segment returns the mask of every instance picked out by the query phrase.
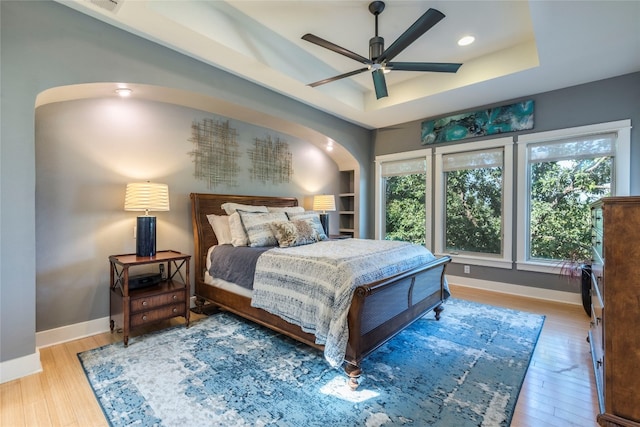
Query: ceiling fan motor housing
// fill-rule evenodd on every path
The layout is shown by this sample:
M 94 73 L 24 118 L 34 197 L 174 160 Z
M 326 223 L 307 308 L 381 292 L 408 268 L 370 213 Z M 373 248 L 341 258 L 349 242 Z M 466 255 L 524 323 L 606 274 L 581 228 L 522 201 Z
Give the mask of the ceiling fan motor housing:
M 375 62 L 378 57 L 383 54 L 384 48 L 384 38 L 379 36 L 371 38 L 369 42 L 369 48 L 370 46 L 369 55 L 371 61 Z

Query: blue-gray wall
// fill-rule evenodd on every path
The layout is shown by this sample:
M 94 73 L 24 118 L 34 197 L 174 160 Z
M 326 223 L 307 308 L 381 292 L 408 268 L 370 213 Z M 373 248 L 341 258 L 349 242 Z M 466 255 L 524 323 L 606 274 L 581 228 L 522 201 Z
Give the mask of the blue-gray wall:
M 176 88 L 203 94 L 259 111 L 264 111 L 285 120 L 305 126 L 329 137 L 346 147 L 359 162 L 364 176 L 369 176 L 372 162 L 371 132 L 288 98 L 101 22 L 52 1 L 4 1 L 0 2 L 1 108 L 0 233 L 0 363 L 35 354 L 36 282 L 36 222 L 35 103 L 38 94 L 48 89 L 61 86 L 98 82 L 129 82 Z

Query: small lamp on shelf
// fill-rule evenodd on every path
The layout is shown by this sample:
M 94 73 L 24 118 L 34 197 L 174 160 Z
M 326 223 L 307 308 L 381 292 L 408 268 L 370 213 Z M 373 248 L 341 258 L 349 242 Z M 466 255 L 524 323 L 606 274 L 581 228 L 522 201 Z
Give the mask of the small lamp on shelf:
M 168 186 L 165 184 L 146 182 L 144 183 L 133 183 L 127 184 L 125 198 L 124 210 L 129 211 L 142 211 L 146 214 L 137 217 L 136 238 L 136 255 L 140 257 L 151 257 L 156 255 L 156 217 L 148 215 L 150 211 L 170 211 Z
M 335 195 L 315 195 L 313 201 L 313 210 L 318 211 L 323 211 L 320 215 L 320 220 L 326 235 L 329 237 L 329 220 L 328 216 L 327 211 L 335 211 Z

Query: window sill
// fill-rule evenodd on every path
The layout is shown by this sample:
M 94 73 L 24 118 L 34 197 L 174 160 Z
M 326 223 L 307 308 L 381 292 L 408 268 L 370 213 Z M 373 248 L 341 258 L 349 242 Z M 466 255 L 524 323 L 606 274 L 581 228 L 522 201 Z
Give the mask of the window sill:
M 516 268 L 517 270 L 537 272 L 547 273 L 556 275 L 561 273 L 561 262 L 546 262 L 524 261 L 518 261 L 516 264 Z
M 439 253 L 436 255 L 442 256 L 446 255 L 451 257 L 452 262 L 459 264 L 464 264 L 482 266 L 506 269 L 512 269 L 513 264 L 511 260 L 506 260 L 501 258 L 485 257 L 465 255 L 460 255 L 448 253 Z

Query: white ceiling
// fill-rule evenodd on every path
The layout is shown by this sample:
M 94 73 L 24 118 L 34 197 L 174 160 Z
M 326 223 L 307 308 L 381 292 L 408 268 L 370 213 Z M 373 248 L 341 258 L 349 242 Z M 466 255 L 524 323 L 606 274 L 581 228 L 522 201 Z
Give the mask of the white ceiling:
M 379 18 L 379 34 L 388 46 L 429 8 L 439 9 L 446 17 L 394 59 L 398 61 L 425 62 L 462 62 L 463 66 L 454 74 L 395 71 L 386 75 L 389 96 L 376 101 L 370 72 L 313 88 L 308 83 L 361 68 L 363 64 L 300 39 L 303 34 L 311 33 L 368 58 L 369 38 L 374 37 L 374 17 L 368 10 L 369 0 L 345 1 L 306 0 L 302 1 L 192 0 L 57 0 L 61 3 L 113 25 L 161 44 L 349 121 L 372 129 L 384 127 L 624 74 L 640 70 L 640 1 L 559 1 L 504 1 L 411 1 L 387 0 L 385 9 Z M 457 47 L 457 39 L 468 34 L 475 36 L 477 42 L 467 47 Z

